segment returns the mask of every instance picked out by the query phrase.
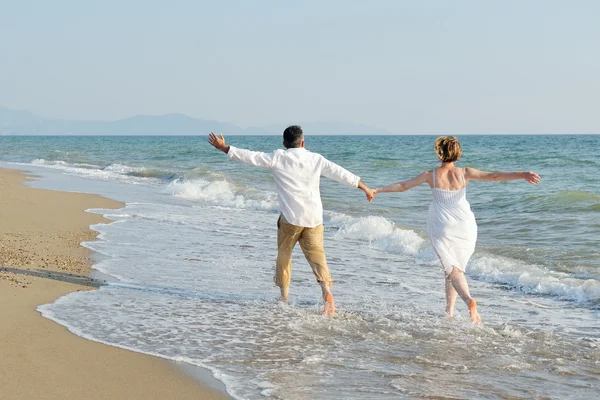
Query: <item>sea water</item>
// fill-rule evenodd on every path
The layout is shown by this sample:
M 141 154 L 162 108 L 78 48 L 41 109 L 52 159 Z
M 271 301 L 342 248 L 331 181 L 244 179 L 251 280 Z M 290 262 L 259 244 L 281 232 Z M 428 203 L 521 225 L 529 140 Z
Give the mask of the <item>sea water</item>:
M 444 317 L 443 273 L 425 234 L 425 218 L 432 193 L 426 184 L 405 193 L 381 194 L 369 205 L 362 192 L 323 178 L 321 184 L 324 207 L 325 247 L 334 283 L 337 311 L 335 318 L 323 317 L 320 290 L 300 250 L 295 251 L 289 305 L 276 302 L 279 292 L 273 283 L 278 207 L 272 178 L 268 170 L 239 164 L 209 146 L 204 137 L 0 137 L 0 156 L 3 166 L 30 170 L 39 176 L 36 187 L 95 193 L 126 202 L 121 210 L 95 210 L 115 222 L 93 226 L 100 234 L 97 241 L 84 244 L 96 253 L 96 268 L 109 280 L 97 291 L 73 293 L 39 308 L 43 315 L 88 339 L 209 368 L 235 398 L 250 399 L 525 398 L 587 399 L 597 397 L 600 388 L 600 163 L 600 136 L 459 136 L 465 153 L 457 165 L 487 170 L 532 170 L 542 175 L 542 184 L 534 186 L 520 180 L 506 183 L 470 182 L 466 191 L 479 227 L 478 245 L 466 273 L 484 323 L 472 326 L 465 305 L 458 300 L 456 319 Z M 306 147 L 351 170 L 372 188 L 406 179 L 436 166 L 432 136 L 306 136 Z M 282 145 L 280 136 L 246 137 L 227 137 L 229 145 L 270 152 Z

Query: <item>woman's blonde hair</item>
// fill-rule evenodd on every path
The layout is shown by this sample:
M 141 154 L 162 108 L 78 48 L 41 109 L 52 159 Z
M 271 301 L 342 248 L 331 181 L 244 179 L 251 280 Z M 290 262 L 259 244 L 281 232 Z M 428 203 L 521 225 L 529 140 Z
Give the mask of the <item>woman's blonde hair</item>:
M 453 136 L 441 136 L 436 139 L 434 148 L 437 155 L 441 162 L 454 162 L 458 160 L 462 155 L 462 149 L 460 144 L 457 138 Z

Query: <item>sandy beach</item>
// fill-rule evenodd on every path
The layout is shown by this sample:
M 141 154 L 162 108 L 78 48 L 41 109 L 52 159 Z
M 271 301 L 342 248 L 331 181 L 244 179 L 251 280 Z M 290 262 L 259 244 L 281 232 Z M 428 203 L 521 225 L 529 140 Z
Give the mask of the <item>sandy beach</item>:
M 34 189 L 22 184 L 28 178 L 19 171 L 1 169 L 0 174 L 0 331 L 0 398 L 10 399 L 229 399 L 226 394 L 201 383 L 181 372 L 173 362 L 89 341 L 72 334 L 63 327 L 40 316 L 36 308 L 70 292 L 95 289 L 99 284 L 88 277 L 91 270 L 88 250 L 79 245 L 82 241 L 94 240 L 96 233 L 88 229 L 91 224 L 106 222 L 100 215 L 83 211 L 92 208 L 120 208 L 122 204 L 99 196 Z

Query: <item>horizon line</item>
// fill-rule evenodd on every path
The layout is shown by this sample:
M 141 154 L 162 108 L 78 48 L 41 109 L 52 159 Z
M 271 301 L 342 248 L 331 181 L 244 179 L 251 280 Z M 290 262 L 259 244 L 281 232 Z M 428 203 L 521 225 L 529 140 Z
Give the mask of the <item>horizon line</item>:
M 305 136 L 437 136 L 441 135 L 452 136 L 582 136 L 586 135 L 589 136 L 600 135 L 600 133 L 457 133 L 441 132 L 439 133 L 393 133 L 353 134 L 310 134 L 304 133 Z M 12 133 L 8 134 L 0 133 L 0 137 L 60 137 L 64 136 L 77 137 L 142 137 L 146 136 L 151 137 L 204 137 L 209 133 L 174 134 L 164 133 L 150 134 L 146 133 L 134 134 L 71 134 L 14 134 Z M 259 134 L 247 134 L 227 133 L 223 135 L 234 136 L 250 136 L 254 137 L 279 136 L 282 134 L 273 133 Z

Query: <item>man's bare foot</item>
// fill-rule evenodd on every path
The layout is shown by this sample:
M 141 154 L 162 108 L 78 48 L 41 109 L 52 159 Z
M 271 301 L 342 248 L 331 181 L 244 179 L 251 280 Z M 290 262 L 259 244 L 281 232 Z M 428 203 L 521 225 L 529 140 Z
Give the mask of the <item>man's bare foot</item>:
M 471 298 L 469 306 L 469 311 L 471 319 L 473 323 L 479 323 L 481 322 L 481 318 L 477 310 L 477 305 L 475 300 Z
M 333 316 L 335 312 L 335 308 L 334 299 L 333 295 L 330 292 L 325 294 L 324 299 L 324 309 L 323 314 L 327 316 Z
M 447 309 L 446 311 L 446 316 L 450 318 L 453 318 L 454 316 L 454 310 L 448 311 Z

